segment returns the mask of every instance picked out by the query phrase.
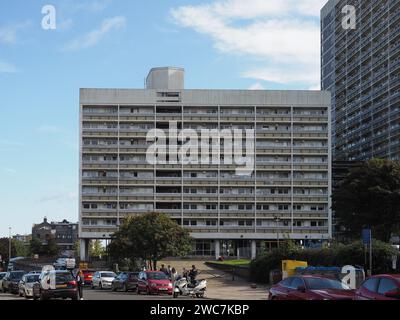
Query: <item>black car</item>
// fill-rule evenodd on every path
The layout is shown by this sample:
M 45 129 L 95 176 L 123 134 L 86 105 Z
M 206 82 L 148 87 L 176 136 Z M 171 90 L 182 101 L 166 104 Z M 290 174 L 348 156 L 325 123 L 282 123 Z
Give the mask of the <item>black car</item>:
M 39 299 L 44 300 L 59 298 L 66 299 L 78 300 L 78 288 L 77 283 L 75 279 L 69 271 L 55 270 L 47 271 L 42 273 L 39 278 L 39 282 L 35 283 L 33 286 L 33 299 L 35 300 Z
M 139 272 L 122 272 L 114 279 L 112 283 L 111 288 L 112 291 L 116 291 L 121 290 L 126 292 L 131 291 L 135 291 L 137 290 L 138 278 Z
M 5 276 L 2 281 L 2 288 L 1 288 L 3 293 L 9 292 L 13 294 L 18 294 L 19 292 L 19 283 L 22 278 L 26 273 L 25 271 L 9 271 Z

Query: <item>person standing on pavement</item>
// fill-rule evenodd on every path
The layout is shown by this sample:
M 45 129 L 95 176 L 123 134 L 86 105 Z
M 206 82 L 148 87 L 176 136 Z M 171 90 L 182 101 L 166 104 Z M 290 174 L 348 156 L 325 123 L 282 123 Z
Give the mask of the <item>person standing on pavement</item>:
M 171 282 L 173 283 L 178 279 L 179 275 L 174 267 L 171 270 L 171 276 L 170 274 Z
M 168 271 L 164 264 L 162 264 L 160 270 L 160 272 L 162 272 L 166 275 L 168 275 Z
M 82 271 L 80 270 L 79 269 L 76 276 L 76 280 L 78 289 L 79 300 L 83 300 L 83 292 L 84 276 Z

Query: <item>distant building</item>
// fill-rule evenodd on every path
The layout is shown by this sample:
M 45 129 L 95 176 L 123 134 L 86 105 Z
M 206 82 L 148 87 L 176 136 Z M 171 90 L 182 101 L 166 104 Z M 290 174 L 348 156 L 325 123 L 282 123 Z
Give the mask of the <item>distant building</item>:
M 13 239 L 24 243 L 28 243 L 32 238 L 32 235 L 23 235 L 17 234 L 12 237 Z
M 62 222 L 53 222 L 49 223 L 46 216 L 41 224 L 34 224 L 32 228 L 32 238 L 36 238 L 41 240 L 44 245 L 47 244 L 50 239 L 55 239 L 56 243 L 60 246 L 63 255 L 69 255 L 73 254 L 74 245 L 78 239 L 78 223 L 72 223 L 64 219 Z

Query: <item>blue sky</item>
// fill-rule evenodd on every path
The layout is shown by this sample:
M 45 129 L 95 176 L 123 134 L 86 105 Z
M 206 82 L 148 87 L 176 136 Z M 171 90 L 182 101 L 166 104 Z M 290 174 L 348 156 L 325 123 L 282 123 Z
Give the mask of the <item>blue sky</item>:
M 15 233 L 29 233 L 33 222 L 41 222 L 45 215 L 51 220 L 78 220 L 78 121 L 79 87 L 91 87 L 142 88 L 148 69 L 158 66 L 180 66 L 186 69 L 186 88 L 237 89 L 319 89 L 319 10 L 327 0 L 185 0 L 150 0 L 146 1 L 116 0 L 49 0 L 45 1 L 3 0 L 0 4 L 0 109 L 1 113 L 0 142 L 0 236 L 6 236 L 10 225 Z M 41 27 L 43 5 L 55 6 L 57 29 L 45 30 Z

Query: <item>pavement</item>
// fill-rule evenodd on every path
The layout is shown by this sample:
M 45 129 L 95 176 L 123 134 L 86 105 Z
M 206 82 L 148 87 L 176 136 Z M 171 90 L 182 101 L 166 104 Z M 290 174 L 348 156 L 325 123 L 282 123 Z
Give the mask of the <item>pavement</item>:
M 206 298 L 216 300 L 226 299 L 231 300 L 267 300 L 268 296 L 268 286 L 257 284 L 257 288 L 252 288 L 252 283 L 239 277 L 235 276 L 234 280 L 232 280 L 232 275 L 219 270 L 217 270 L 205 264 L 205 261 L 179 260 L 164 260 L 159 263 L 159 267 L 163 264 L 167 266 L 175 267 L 179 274 L 183 268 L 190 269 L 193 264 L 199 271 L 198 279 L 207 279 L 207 287 Z

